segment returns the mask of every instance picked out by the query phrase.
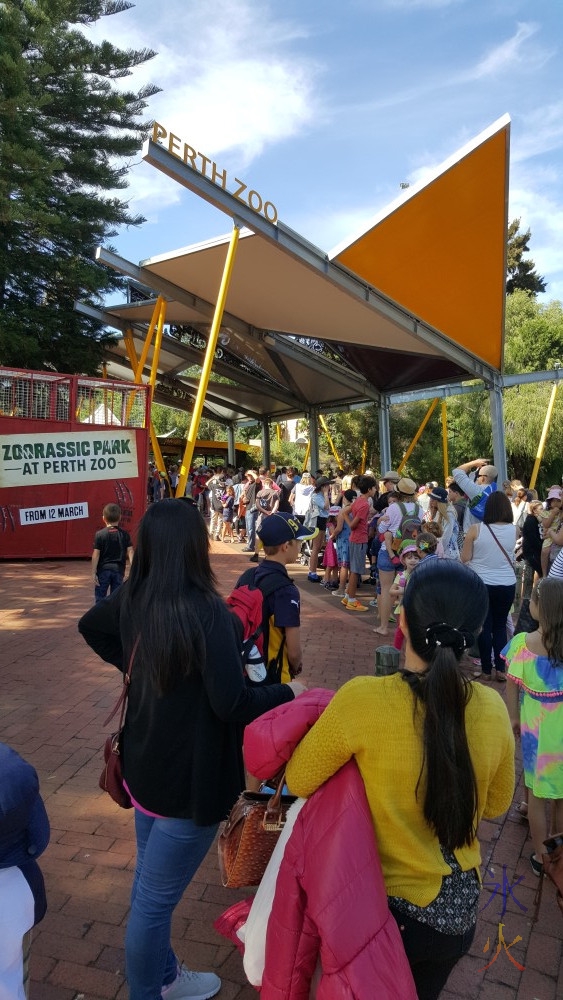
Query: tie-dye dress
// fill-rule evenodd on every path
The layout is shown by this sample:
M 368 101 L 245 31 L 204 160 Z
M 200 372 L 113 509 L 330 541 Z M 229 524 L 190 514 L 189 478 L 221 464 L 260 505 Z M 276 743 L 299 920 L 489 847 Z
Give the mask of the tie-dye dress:
M 523 759 L 525 784 L 537 798 L 563 799 L 563 663 L 553 665 L 547 657 L 534 655 L 526 646 L 526 633 L 518 633 L 507 645 L 501 653 L 507 664 L 507 677 L 519 687 L 520 695 L 521 744 Z

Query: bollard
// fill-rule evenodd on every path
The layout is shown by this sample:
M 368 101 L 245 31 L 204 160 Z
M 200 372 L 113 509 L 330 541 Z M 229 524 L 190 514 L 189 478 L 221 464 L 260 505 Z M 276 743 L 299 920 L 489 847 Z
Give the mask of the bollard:
M 384 645 L 376 648 L 375 659 L 375 675 L 378 676 L 390 675 L 398 671 L 400 654 L 394 646 Z

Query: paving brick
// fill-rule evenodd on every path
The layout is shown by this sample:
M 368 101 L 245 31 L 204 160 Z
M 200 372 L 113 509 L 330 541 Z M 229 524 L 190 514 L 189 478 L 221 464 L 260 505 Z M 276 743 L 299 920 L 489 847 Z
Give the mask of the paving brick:
M 33 952 L 37 954 L 56 959 L 62 959 L 79 964 L 87 965 L 96 961 L 102 951 L 102 944 L 93 940 L 87 940 L 73 936 L 67 937 L 44 930 L 40 927 L 34 932 L 33 943 Z
M 57 963 L 49 978 L 49 982 L 60 988 L 72 989 L 87 996 L 94 994 L 104 1000 L 114 1000 L 122 983 L 122 976 L 89 966 L 71 963 L 71 962 L 62 961 Z
M 516 995 L 516 1000 L 557 1000 L 556 993 L 556 980 L 532 969 L 526 969 L 523 974 L 518 992 Z
M 4 629 L 0 738 L 10 742 L 37 767 L 52 826 L 52 843 L 43 860 L 49 903 L 48 913 L 36 932 L 31 958 L 32 1000 L 74 1000 L 81 993 L 89 1000 L 129 1000 L 122 973 L 124 940 L 135 852 L 132 811 L 120 810 L 98 787 L 104 737 L 103 722 L 115 702 L 119 686 L 119 673 L 88 650 L 76 632 L 76 620 L 92 600 L 88 561 L 25 564 L 0 564 L 0 589 L 9 627 Z M 497 941 L 499 893 L 479 915 L 475 944 L 454 970 L 440 1000 L 549 1000 L 563 997 L 563 968 L 556 979 L 561 955 L 561 920 L 551 885 L 546 884 L 538 922 L 532 928 L 530 908 L 525 915 L 510 898 L 504 920 L 508 943 L 519 933 L 523 939 L 510 951 L 526 968 L 521 974 L 503 952 L 489 970 L 482 970 L 488 956 L 482 951 L 487 938 Z M 303 643 L 306 683 L 336 689 L 350 677 L 373 671 L 377 640 L 372 630 L 376 615 L 351 616 L 325 592 L 306 581 L 306 567 L 292 567 L 291 573 L 302 590 Z M 221 886 L 214 844 L 173 916 L 173 938 L 181 955 L 219 973 L 223 981 L 221 1000 L 256 1000 L 256 991 L 247 984 L 239 952 L 212 929 L 215 917 L 248 892 L 227 890 Z M 502 864 L 512 876 L 525 879 L 515 890 L 516 899 L 529 907 L 538 886 L 529 869 L 530 844 L 527 825 L 512 808 L 505 817 L 480 823 L 483 862 L 502 874 Z M 238 575 L 248 566 L 245 555 L 217 545 L 212 558 L 224 593 L 230 592 Z M 522 799 L 521 760 L 518 750 L 516 803 Z M 30 663 L 40 664 L 32 684 L 21 683 L 29 675 Z M 361 599 L 371 600 L 372 589 L 365 587 Z
M 540 934 L 536 935 L 532 934 L 526 953 L 526 967 L 537 970 L 549 976 L 557 977 L 560 969 L 562 952 L 562 942 L 556 938 L 551 938 L 545 935 Z

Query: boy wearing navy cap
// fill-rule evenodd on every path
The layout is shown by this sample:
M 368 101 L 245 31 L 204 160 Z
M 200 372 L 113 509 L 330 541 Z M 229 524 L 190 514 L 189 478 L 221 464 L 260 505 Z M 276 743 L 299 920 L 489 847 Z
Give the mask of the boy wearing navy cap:
M 263 592 L 268 590 L 264 597 L 264 647 L 268 664 L 279 659 L 281 670 L 280 682 L 286 683 L 299 674 L 302 668 L 302 654 L 300 634 L 300 596 L 298 588 L 289 577 L 286 566 L 297 560 L 302 540 L 317 536 L 318 528 L 305 528 L 291 513 L 277 511 L 264 519 L 257 533 L 263 545 L 266 558 L 252 571 L 254 585 L 261 588 L 261 583 L 267 581 Z M 246 572 L 236 584 L 248 583 Z M 277 585 L 272 591 L 272 575 L 276 578 Z

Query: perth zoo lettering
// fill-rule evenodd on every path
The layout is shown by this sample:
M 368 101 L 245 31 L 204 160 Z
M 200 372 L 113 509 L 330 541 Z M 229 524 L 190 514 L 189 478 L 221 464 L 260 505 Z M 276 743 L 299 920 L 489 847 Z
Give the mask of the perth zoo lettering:
M 198 173 L 210 179 L 224 190 L 227 190 L 228 180 L 227 169 L 220 170 L 215 162 L 203 154 L 158 123 L 154 121 L 152 137 L 153 142 L 163 145 L 169 152 Z M 278 220 L 278 214 L 276 206 L 270 201 L 265 201 L 257 190 L 249 190 L 247 184 L 236 177 L 230 184 L 233 196 L 248 206 L 255 212 L 263 215 L 271 224 L 276 224 Z

